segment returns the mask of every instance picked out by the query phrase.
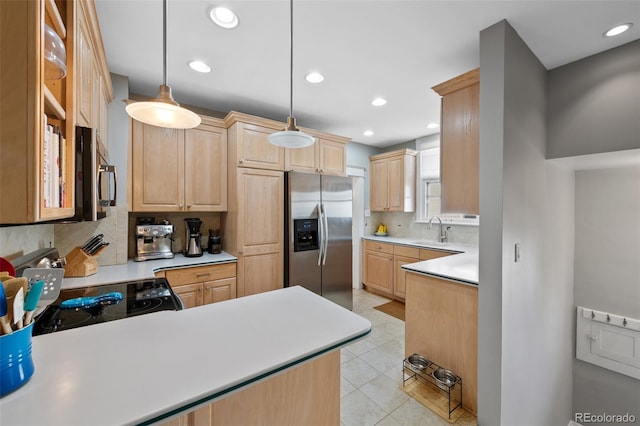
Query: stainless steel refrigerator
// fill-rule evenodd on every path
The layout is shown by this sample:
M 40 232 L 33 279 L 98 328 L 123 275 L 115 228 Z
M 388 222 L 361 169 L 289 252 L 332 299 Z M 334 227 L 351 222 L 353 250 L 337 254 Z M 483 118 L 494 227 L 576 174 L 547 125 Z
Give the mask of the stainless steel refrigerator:
M 289 172 L 286 174 L 285 239 L 285 286 L 300 285 L 350 310 L 352 308 L 352 178 Z

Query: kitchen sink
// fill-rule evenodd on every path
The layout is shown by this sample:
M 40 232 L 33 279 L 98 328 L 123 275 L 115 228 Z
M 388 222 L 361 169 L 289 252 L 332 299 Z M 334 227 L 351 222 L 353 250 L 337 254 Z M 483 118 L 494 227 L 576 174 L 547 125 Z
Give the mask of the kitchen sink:
M 411 241 L 411 244 L 423 246 L 427 247 L 440 248 L 446 249 L 451 246 L 451 243 L 434 241 L 430 240 L 418 240 L 416 241 Z M 450 250 L 450 251 L 454 252 L 458 252 L 460 251 Z

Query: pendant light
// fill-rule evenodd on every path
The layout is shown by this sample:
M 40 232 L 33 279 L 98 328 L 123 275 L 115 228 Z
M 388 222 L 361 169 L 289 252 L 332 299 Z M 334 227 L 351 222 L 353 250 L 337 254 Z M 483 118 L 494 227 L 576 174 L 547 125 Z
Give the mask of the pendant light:
M 299 130 L 296 126 L 296 121 L 293 115 L 293 0 L 290 0 L 290 100 L 290 107 L 289 116 L 287 120 L 287 125 L 283 131 L 277 132 L 269 135 L 268 138 L 269 142 L 274 145 L 287 148 L 303 148 L 311 145 L 316 141 L 313 137 Z
M 195 127 L 199 125 L 201 121 L 201 117 L 189 110 L 181 107 L 172 97 L 171 87 L 167 83 L 167 15 L 168 0 L 164 0 L 163 9 L 163 78 L 164 84 L 160 85 L 158 97 L 146 101 L 134 102 L 127 105 L 125 109 L 129 116 L 138 121 L 155 126 L 168 128 L 187 129 Z

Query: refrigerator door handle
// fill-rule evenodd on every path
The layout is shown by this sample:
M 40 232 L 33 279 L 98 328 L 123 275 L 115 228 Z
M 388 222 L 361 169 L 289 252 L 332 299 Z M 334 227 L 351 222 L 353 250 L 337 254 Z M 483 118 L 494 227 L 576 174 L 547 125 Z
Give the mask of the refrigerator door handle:
M 324 233 L 323 222 L 322 217 L 323 217 L 321 204 L 319 203 L 317 207 L 318 211 L 319 233 L 320 233 L 319 238 L 319 242 L 320 242 L 319 246 L 318 263 L 317 261 L 318 266 L 320 266 L 323 252 L 323 243 Z
M 324 221 L 323 229 L 324 243 L 324 249 L 322 250 L 323 254 L 323 260 L 322 264 L 324 265 L 326 264 L 326 260 L 328 248 L 329 236 L 329 232 L 327 214 L 323 203 L 322 205 L 322 209 Z

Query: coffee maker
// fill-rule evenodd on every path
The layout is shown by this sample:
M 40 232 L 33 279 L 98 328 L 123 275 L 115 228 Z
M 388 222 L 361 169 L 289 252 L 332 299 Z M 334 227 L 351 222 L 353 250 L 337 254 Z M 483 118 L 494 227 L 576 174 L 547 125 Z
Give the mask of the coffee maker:
M 154 218 L 139 218 L 137 222 L 135 234 L 136 238 L 136 255 L 133 261 L 143 261 L 155 259 L 169 259 L 175 257 L 172 248 L 174 226 L 165 220 L 160 224 L 154 224 Z
M 201 247 L 201 237 L 200 228 L 203 222 L 198 218 L 186 218 L 185 221 L 186 225 L 186 229 L 185 250 L 184 255 L 187 257 L 198 257 L 203 255 L 203 251 Z

